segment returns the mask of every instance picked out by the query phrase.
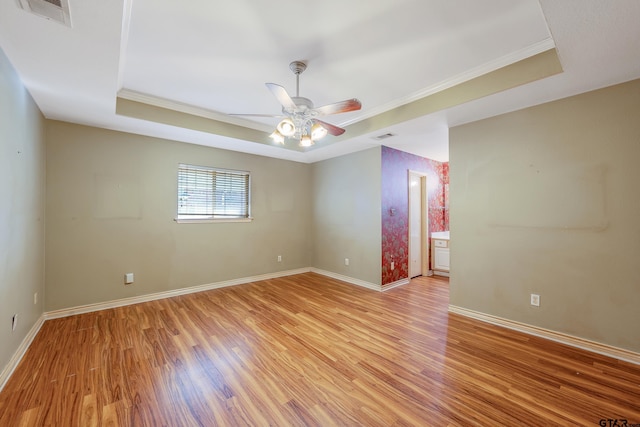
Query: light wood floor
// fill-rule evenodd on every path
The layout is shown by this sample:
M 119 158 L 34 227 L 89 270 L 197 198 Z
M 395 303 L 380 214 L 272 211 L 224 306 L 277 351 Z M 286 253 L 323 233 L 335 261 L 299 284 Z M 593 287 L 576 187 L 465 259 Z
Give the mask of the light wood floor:
M 0 396 L 0 426 L 83 426 L 102 425 L 139 426 L 288 425 L 332 426 L 469 426 L 576 425 L 599 426 L 601 419 L 626 419 L 628 424 L 640 423 L 640 367 L 447 313 L 448 281 L 442 278 L 420 278 L 407 285 L 381 294 L 311 273 L 47 321 Z

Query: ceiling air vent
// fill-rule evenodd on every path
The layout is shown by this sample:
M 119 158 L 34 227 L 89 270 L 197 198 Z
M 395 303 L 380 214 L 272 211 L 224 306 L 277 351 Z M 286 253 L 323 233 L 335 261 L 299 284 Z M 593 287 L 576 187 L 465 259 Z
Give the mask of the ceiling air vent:
M 68 0 L 17 0 L 20 7 L 25 10 L 47 19 L 59 22 L 70 27 L 72 26 L 71 23 Z
M 390 133 L 384 133 L 386 134 L 382 134 L 374 137 L 371 137 L 376 140 L 383 140 L 392 137 L 396 136 L 396 134 Z

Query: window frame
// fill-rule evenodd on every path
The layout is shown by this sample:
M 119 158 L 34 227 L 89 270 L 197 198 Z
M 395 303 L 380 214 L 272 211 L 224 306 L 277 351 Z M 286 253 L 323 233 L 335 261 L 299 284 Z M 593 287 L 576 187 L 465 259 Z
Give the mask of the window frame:
M 183 163 L 179 163 L 177 172 L 176 211 L 176 215 L 174 219 L 177 223 L 219 223 L 242 222 L 250 222 L 254 219 L 251 214 L 251 203 L 252 183 L 250 171 L 221 168 Z M 246 215 L 230 216 L 218 216 L 214 214 L 209 215 L 205 214 L 191 214 L 195 217 L 189 217 L 188 214 L 180 213 L 181 203 L 181 179 L 184 170 L 193 170 L 195 175 L 199 171 L 206 173 L 211 173 L 213 178 L 216 173 L 225 174 L 235 174 L 244 176 L 246 180 L 244 186 L 248 190 L 242 195 L 246 194 Z M 210 192 L 212 196 L 215 192 L 214 181 L 212 178 Z M 211 209 L 215 209 L 214 200 L 212 200 Z

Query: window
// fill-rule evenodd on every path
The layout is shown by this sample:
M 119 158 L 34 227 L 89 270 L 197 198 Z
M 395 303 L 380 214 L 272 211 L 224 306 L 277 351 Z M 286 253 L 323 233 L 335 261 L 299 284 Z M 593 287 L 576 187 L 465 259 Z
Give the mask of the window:
M 180 164 L 178 170 L 178 221 L 215 221 L 219 220 L 246 221 L 251 220 L 250 213 L 250 173 L 245 171 L 236 171 L 184 164 Z

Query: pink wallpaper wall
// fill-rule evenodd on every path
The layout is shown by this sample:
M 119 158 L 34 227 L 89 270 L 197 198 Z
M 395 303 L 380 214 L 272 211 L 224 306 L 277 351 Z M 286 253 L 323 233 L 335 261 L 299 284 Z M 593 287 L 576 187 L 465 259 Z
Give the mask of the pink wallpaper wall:
M 445 209 L 445 201 L 448 207 L 448 191 L 449 167 L 448 163 L 439 162 L 390 148 L 382 145 L 381 163 L 382 167 L 382 181 L 381 185 L 382 193 L 382 284 L 385 285 L 408 277 L 408 170 L 422 172 L 427 175 L 427 187 L 429 232 L 449 230 L 449 218 L 448 209 Z M 393 259 L 396 269 L 390 270 L 390 264 Z

